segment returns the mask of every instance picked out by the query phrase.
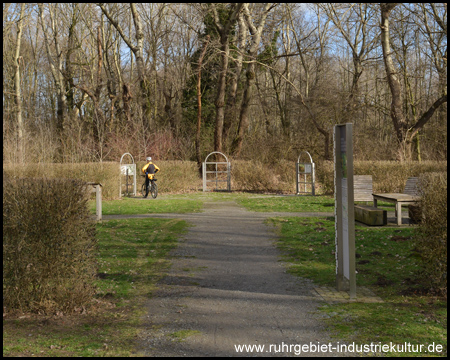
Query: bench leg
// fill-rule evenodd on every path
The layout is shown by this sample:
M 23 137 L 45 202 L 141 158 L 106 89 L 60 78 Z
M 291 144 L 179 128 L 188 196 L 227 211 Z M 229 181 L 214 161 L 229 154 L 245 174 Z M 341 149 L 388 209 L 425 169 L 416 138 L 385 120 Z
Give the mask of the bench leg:
M 402 223 L 402 219 L 401 204 L 400 202 L 396 202 L 396 213 L 397 221 L 397 225 L 401 225 Z

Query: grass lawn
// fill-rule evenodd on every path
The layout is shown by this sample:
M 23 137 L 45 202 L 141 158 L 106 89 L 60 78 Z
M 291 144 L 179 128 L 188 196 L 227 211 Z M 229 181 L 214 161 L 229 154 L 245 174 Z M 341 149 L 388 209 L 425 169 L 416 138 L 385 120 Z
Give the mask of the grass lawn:
M 237 202 L 246 208 L 251 211 L 264 212 L 334 212 L 335 201 L 334 197 L 325 195 L 317 196 L 305 196 L 283 195 L 261 195 L 239 194 L 234 198 Z M 378 207 L 390 211 L 395 211 L 395 204 L 384 202 L 378 202 Z
M 266 212 L 278 211 L 281 212 L 334 212 L 334 197 L 324 196 L 253 196 L 251 197 L 242 197 L 238 199 L 238 203 L 239 203 L 251 211 Z
M 420 267 L 419 256 L 414 250 L 414 227 L 365 227 L 356 225 L 355 233 L 356 251 L 357 285 L 368 287 L 385 301 L 384 303 L 357 303 L 324 305 L 321 309 L 328 314 L 328 324 L 337 341 L 355 342 L 355 344 L 401 344 L 424 345 L 424 351 L 434 344 L 443 345 L 443 351 L 431 353 L 405 353 L 391 352 L 384 355 L 395 356 L 447 356 L 447 303 L 445 299 L 424 294 L 423 287 L 418 279 L 418 271 Z M 314 280 L 315 284 L 335 287 L 335 230 L 334 218 L 300 218 L 290 217 L 267 220 L 275 225 L 280 238 L 278 245 L 284 255 L 284 259 L 288 264 L 288 271 L 294 275 Z
M 87 309 L 84 315 L 37 315 L 7 316 L 3 321 L 3 356 L 63 356 L 67 357 L 90 356 L 134 356 L 136 336 L 140 329 L 145 309 L 143 305 L 146 299 L 150 297 L 157 281 L 169 268 L 169 257 L 168 252 L 176 246 L 178 237 L 187 229 L 187 223 L 181 220 L 149 219 L 126 219 L 109 221 L 97 225 L 97 234 L 99 242 L 98 272 L 96 280 L 98 291 L 91 308 Z
M 188 198 L 184 196 L 167 195 L 153 199 L 150 197 L 146 199 L 140 198 L 127 198 L 125 197 L 120 200 L 112 200 L 102 201 L 102 215 L 124 215 L 141 214 L 164 213 L 178 213 L 197 212 L 201 211 L 203 205 L 203 201 L 197 197 Z M 94 200 L 89 200 L 89 208 L 92 214 L 95 214 L 96 205 Z

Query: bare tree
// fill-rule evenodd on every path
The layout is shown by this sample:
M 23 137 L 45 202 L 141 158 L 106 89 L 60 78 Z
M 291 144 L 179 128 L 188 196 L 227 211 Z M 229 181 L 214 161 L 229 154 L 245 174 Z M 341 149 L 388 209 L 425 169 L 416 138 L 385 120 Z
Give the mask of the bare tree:
M 148 79 L 146 75 L 144 56 L 143 52 L 144 46 L 144 36 L 141 22 L 141 18 L 136 8 L 136 3 L 130 3 L 130 9 L 134 23 L 135 33 L 135 44 L 131 39 L 124 31 L 119 23 L 119 20 L 113 18 L 110 12 L 103 3 L 97 3 L 97 4 L 108 19 L 118 32 L 135 56 L 138 74 L 141 93 L 141 97 L 140 97 L 143 114 L 146 120 L 147 126 L 149 126 L 150 108 L 149 110 L 148 102 L 150 99 L 150 88 Z
M 252 88 L 255 78 L 255 64 L 254 60 L 260 46 L 261 36 L 269 13 L 276 5 L 269 3 L 265 4 L 265 5 L 256 26 L 251 13 L 248 7 L 248 3 L 243 6 L 246 23 L 252 37 L 247 54 L 249 61 L 246 72 L 246 80 L 240 114 L 239 124 L 237 136 L 233 144 L 233 153 L 238 157 L 242 149 L 242 145 L 244 140 L 244 135 L 248 128 L 249 124 L 249 108 L 252 97 Z
M 238 18 L 238 27 L 237 52 L 236 56 L 233 60 L 235 64 L 233 71 L 227 96 L 226 110 L 224 116 L 223 139 L 223 143 L 227 144 L 229 135 L 232 128 L 236 126 L 238 116 L 236 112 L 237 110 L 236 102 L 238 86 L 241 75 L 244 55 L 247 39 L 248 29 L 245 23 L 243 12 L 240 12 Z
M 344 112 L 349 116 L 348 112 L 352 110 L 356 107 L 355 98 L 359 93 L 358 84 L 365 65 L 371 52 L 378 41 L 378 36 L 375 35 L 371 36 L 371 21 L 375 14 L 375 8 L 370 4 L 365 3 L 351 4 L 344 4 L 324 3 L 317 5 L 325 10 L 326 14 L 331 20 L 342 36 L 351 50 L 353 66 L 353 74 L 351 88 L 349 92 L 348 101 L 344 108 Z
M 44 4 L 40 3 L 38 4 L 39 10 L 40 20 L 44 36 L 45 45 L 50 66 L 57 94 L 58 107 L 57 112 L 57 120 L 56 127 L 58 132 L 61 136 L 63 130 L 67 111 L 67 100 L 64 75 L 64 61 L 63 52 L 61 48 L 59 36 L 57 13 L 60 4 L 48 4 L 48 12 L 50 19 L 50 28 L 46 26 L 46 23 L 44 19 Z M 51 46 L 51 42 L 54 46 L 54 53 L 52 53 Z
M 333 125 L 351 118 L 355 125 L 355 154 L 362 159 L 446 159 L 447 152 L 447 3 L 359 4 L 317 4 L 217 3 L 209 4 L 39 3 L 35 4 L 5 3 L 3 7 L 3 145 L 4 161 L 72 161 L 115 160 L 124 148 L 141 158 L 151 152 L 168 158 L 199 159 L 204 146 L 248 158 L 272 159 L 276 157 L 292 157 L 291 150 L 304 147 L 323 158 L 331 158 L 331 130 Z M 202 40 L 207 33 L 211 37 L 201 65 L 197 60 L 206 46 Z M 386 152 L 372 152 L 379 147 L 388 148 Z
M 20 163 L 24 164 L 24 124 L 22 114 L 21 84 L 20 71 L 20 66 L 21 60 L 20 53 L 23 30 L 24 17 L 25 11 L 25 4 L 21 2 L 20 7 L 20 15 L 17 24 L 17 38 L 14 57 L 14 65 L 15 69 L 14 76 L 14 98 L 16 106 L 18 137 L 18 159 Z
M 203 49 L 200 55 L 198 65 L 197 91 L 198 114 L 197 123 L 197 127 L 195 145 L 197 161 L 198 168 L 201 176 L 202 172 L 201 168 L 202 166 L 202 162 L 200 150 L 200 146 L 201 124 L 202 119 L 201 116 L 201 108 L 202 104 L 201 97 L 201 74 L 203 59 L 205 55 L 210 38 L 207 34 L 203 48 Z
M 393 9 L 399 4 L 395 3 L 380 3 L 381 17 L 381 40 L 386 73 L 388 82 L 392 97 L 390 116 L 393 122 L 398 144 L 398 148 L 397 159 L 402 161 L 411 159 L 411 144 L 414 137 L 417 133 L 430 119 L 438 108 L 443 104 L 447 102 L 447 93 L 444 94 L 432 104 L 428 110 L 423 113 L 417 121 L 412 126 L 408 125 L 408 120 L 404 113 L 403 104 L 403 99 L 404 95 L 402 89 L 398 72 L 393 60 L 393 52 L 391 49 L 391 44 L 389 22 Z
M 243 3 L 234 4 L 230 4 L 224 21 L 221 20 L 217 4 L 212 3 L 208 5 L 213 13 L 214 23 L 220 37 L 220 52 L 221 60 L 217 90 L 217 94 L 215 102 L 216 110 L 216 114 L 214 138 L 214 150 L 222 152 L 223 140 L 224 112 L 225 106 L 226 78 L 228 69 L 229 53 L 230 49 L 229 44 L 230 33 L 236 22 L 239 14 L 244 5 Z
M 312 85 L 310 80 L 312 76 L 310 66 L 306 58 L 308 52 L 314 49 L 318 49 L 315 82 L 317 85 L 322 77 L 322 72 L 325 61 L 325 52 L 327 36 L 327 32 L 329 24 L 329 20 L 328 18 L 322 26 L 319 12 L 316 14 L 317 18 L 316 40 L 314 45 L 307 46 L 303 46 L 302 42 L 309 39 L 309 34 L 300 39 L 295 29 L 293 18 L 291 12 L 289 11 L 288 15 L 290 19 L 293 31 L 294 38 L 297 48 L 303 70 L 305 74 L 305 79 L 304 92 L 301 91 L 300 88 L 294 87 L 299 97 L 300 103 L 306 110 L 316 130 L 323 136 L 324 144 L 324 159 L 328 160 L 331 158 L 330 147 L 331 137 L 329 127 L 326 123 L 327 119 L 320 121 L 317 110 L 313 110 L 314 95 L 311 89 Z M 320 90 L 316 89 L 316 95 Z

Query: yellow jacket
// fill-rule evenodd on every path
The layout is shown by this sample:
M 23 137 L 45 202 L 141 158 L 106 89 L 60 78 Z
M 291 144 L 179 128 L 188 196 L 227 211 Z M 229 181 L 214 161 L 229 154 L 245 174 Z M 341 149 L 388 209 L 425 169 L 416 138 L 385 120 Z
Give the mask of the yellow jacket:
M 152 180 L 155 174 L 159 171 L 160 171 L 160 168 L 151 162 L 149 162 L 142 168 L 142 172 L 147 175 L 150 180 Z

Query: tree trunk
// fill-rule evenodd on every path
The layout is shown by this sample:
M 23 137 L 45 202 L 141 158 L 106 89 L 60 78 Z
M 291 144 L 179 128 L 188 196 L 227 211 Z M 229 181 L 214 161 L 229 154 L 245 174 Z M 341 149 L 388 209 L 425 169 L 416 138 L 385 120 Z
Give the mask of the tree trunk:
M 217 90 L 217 94 L 215 102 L 216 110 L 215 128 L 214 137 L 214 150 L 222 153 L 223 141 L 224 113 L 225 101 L 226 77 L 228 69 L 229 43 L 229 36 L 231 31 L 244 4 L 243 3 L 233 4 L 229 11 L 229 17 L 225 24 L 221 23 L 217 9 L 216 4 L 212 3 L 209 5 L 213 12 L 215 25 L 220 35 L 221 51 L 221 66 L 220 70 Z
M 18 142 L 18 162 L 22 164 L 24 163 L 24 127 L 22 115 L 22 109 L 20 71 L 20 55 L 21 41 L 23 30 L 23 23 L 25 4 L 22 2 L 20 10 L 20 17 L 17 26 L 17 39 L 15 51 L 14 62 L 15 71 L 14 76 L 14 96 L 16 108 L 17 118 Z
M 395 66 L 393 62 L 392 53 L 390 45 L 389 22 L 390 13 L 397 4 L 395 3 L 383 3 L 380 5 L 381 9 L 381 41 L 387 79 L 392 96 L 390 114 L 396 134 L 398 145 L 398 151 L 397 156 L 398 160 L 402 161 L 407 159 L 408 155 L 406 140 L 406 134 L 407 128 L 406 119 L 403 112 L 403 102 L 401 86 Z
M 225 94 L 226 84 L 226 76 L 228 69 L 228 62 L 229 50 L 228 35 L 224 36 L 221 36 L 221 66 L 218 83 L 217 94 L 215 102 L 216 110 L 215 128 L 214 137 L 214 150 L 222 153 L 222 148 L 224 117 Z
M 417 133 L 429 120 L 438 108 L 443 104 L 447 102 L 447 94 L 442 95 L 419 119 L 412 127 L 408 126 L 407 120 L 403 110 L 403 96 L 401 86 L 393 60 L 390 46 L 389 25 L 389 21 L 390 13 L 397 4 L 391 4 L 381 3 L 381 41 L 388 83 L 391 91 L 392 98 L 390 115 L 393 122 L 396 133 L 398 145 L 397 157 L 399 161 L 411 160 L 412 156 L 412 151 L 411 147 L 414 139 Z
M 202 106 L 201 97 L 202 97 L 201 92 L 201 72 L 203 59 L 205 55 L 210 36 L 208 35 L 206 38 L 205 44 L 199 59 L 198 69 L 197 90 L 198 111 L 197 128 L 195 145 L 197 161 L 198 169 L 201 177 L 202 175 L 202 162 L 200 148 L 201 123 L 201 104 Z
M 55 18 L 56 14 L 53 14 L 51 6 L 53 5 L 57 8 L 58 4 L 49 4 L 49 10 L 51 25 L 53 32 L 53 39 L 49 40 L 49 34 L 48 29 L 44 26 L 43 9 L 44 4 L 40 3 L 38 5 L 40 18 L 44 36 L 44 40 L 46 48 L 49 63 L 57 94 L 57 118 L 56 125 L 57 133 L 61 136 L 64 128 L 65 116 L 67 109 L 67 104 L 66 89 L 64 84 L 63 69 L 62 51 L 60 47 L 59 41 L 56 35 L 57 35 Z M 53 43 L 55 48 L 55 61 L 52 55 L 50 47 L 50 43 Z
M 257 27 L 254 26 L 252 17 L 248 8 L 248 4 L 244 4 L 243 8 L 246 21 L 249 30 L 253 37 L 250 48 L 248 52 L 248 56 L 251 61 L 248 65 L 246 75 L 246 83 L 241 107 L 238 133 L 232 147 L 234 154 L 238 157 L 241 153 L 244 140 L 244 137 L 249 125 L 249 108 L 252 95 L 252 87 L 255 80 L 255 62 L 253 61 L 256 56 L 260 43 L 263 29 L 264 28 L 266 19 L 268 14 L 274 5 L 266 4 L 264 12 L 262 14 Z
M 239 38 L 238 42 L 239 46 L 239 51 L 237 56 L 235 60 L 236 65 L 235 72 L 231 81 L 227 98 L 226 109 L 224 117 L 223 138 L 223 144 L 227 147 L 228 140 L 231 128 L 236 126 L 237 113 L 236 112 L 236 100 L 238 84 L 240 77 L 242 69 L 243 53 L 245 46 L 247 38 L 247 28 L 244 21 L 242 14 L 240 14 L 238 18 L 239 28 Z
M 244 140 L 245 133 L 248 128 L 249 124 L 249 119 L 248 115 L 249 111 L 249 107 L 252 95 L 252 85 L 254 81 L 255 77 L 255 73 L 254 69 L 255 65 L 253 62 L 248 65 L 248 68 L 246 74 L 246 83 L 241 106 L 240 117 L 238 132 L 237 136 L 233 144 L 233 152 L 238 158 L 242 150 L 242 147 Z
M 146 126 L 149 126 L 150 109 L 148 105 L 150 97 L 148 80 L 145 71 L 145 64 L 143 56 L 143 49 L 144 35 L 142 29 L 141 20 L 136 8 L 136 3 L 130 3 L 131 14 L 132 14 L 135 30 L 136 45 L 134 45 L 129 37 L 125 34 L 120 25 L 111 15 L 102 2 L 97 4 L 108 19 L 118 32 L 135 56 L 137 66 L 139 82 L 141 93 L 141 104 Z

